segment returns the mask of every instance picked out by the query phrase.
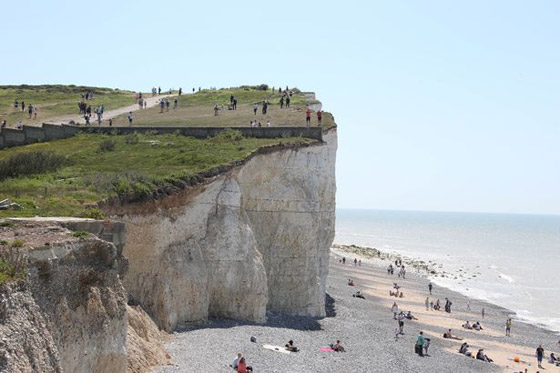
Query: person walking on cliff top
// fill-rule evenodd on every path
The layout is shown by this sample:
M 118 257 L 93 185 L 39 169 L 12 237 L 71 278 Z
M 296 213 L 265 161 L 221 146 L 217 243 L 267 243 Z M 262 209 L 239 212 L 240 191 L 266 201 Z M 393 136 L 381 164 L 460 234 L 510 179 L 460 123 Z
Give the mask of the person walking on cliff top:
M 284 105 L 284 96 L 282 96 L 280 100 L 280 108 L 282 109 Z
M 289 108 L 290 106 L 290 102 L 291 100 L 289 95 L 287 96 L 286 97 L 286 108 Z
M 237 98 L 234 97 L 233 102 L 233 110 L 237 110 Z
M 319 126 L 323 125 L 322 124 L 322 112 L 323 111 L 319 110 L 317 111 L 318 125 Z
M 182 94 L 182 89 L 180 86 L 178 93 L 179 96 L 183 95 Z
M 311 110 L 308 108 L 306 112 L 306 127 L 310 127 L 311 115 Z
M 132 111 L 130 111 L 127 117 L 129 124 L 129 126 L 132 126 L 133 121 L 134 117 L 133 116 Z
M 254 115 L 256 115 L 258 110 L 258 105 L 256 104 L 254 104 L 253 109 Z

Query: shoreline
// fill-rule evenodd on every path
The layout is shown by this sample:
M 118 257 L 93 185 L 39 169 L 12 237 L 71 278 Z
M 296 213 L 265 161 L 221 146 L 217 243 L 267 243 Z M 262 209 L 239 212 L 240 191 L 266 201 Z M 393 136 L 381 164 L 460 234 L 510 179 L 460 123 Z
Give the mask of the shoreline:
M 514 321 L 511 338 L 504 335 L 504 323 L 510 312 L 502 307 L 471 299 L 461 294 L 434 284 L 433 297 L 444 301 L 447 296 L 453 303 L 452 313 L 425 309 L 424 302 L 428 292 L 427 279 L 411 270 L 404 279 L 388 275 L 383 260 L 362 257 L 362 266 L 356 266 L 352 263 L 343 264 L 338 261 L 342 256 L 349 258 L 359 257 L 333 248 L 330 253 L 326 301 L 326 317 L 289 316 L 268 312 L 265 325 L 242 321 L 218 319 L 174 333 L 173 341 L 166 346 L 174 362 L 169 366 L 157 368 L 157 372 L 190 372 L 194 366 L 200 366 L 204 372 L 232 372 L 230 365 L 237 353 L 241 352 L 256 372 L 332 372 L 336 371 L 355 372 L 431 372 L 436 371 L 460 373 L 481 372 L 518 372 L 527 369 L 529 373 L 536 373 L 535 348 L 542 343 L 547 357 L 551 351 L 558 353 L 557 338 L 551 331 L 531 325 Z M 442 334 L 449 328 L 471 345 L 470 351 L 475 353 L 480 348 L 484 348 L 486 354 L 494 360 L 492 364 L 467 357 L 457 352 L 462 341 L 443 339 Z M 411 311 L 419 320 L 405 320 L 404 334 L 395 339 L 396 322 L 390 308 L 395 300 L 403 311 Z M 428 357 L 421 358 L 413 352 L 413 348 L 419 329 L 432 341 Z M 287 354 L 265 348 L 265 345 L 282 346 L 292 339 L 300 352 Z M 324 352 L 320 348 L 340 339 L 347 352 L 343 353 Z M 466 320 L 481 322 L 485 330 L 479 332 L 460 328 Z M 389 297 L 389 291 L 397 281 L 405 293 L 405 298 Z M 544 362 L 546 372 L 560 372 L 560 368 Z M 351 295 L 360 290 L 366 299 L 355 298 Z M 480 307 L 486 308 L 486 318 L 480 318 Z M 354 279 L 355 287 L 346 285 L 349 278 Z M 514 356 L 526 362 L 513 363 Z M 465 309 L 469 301 L 472 311 Z M 251 337 L 256 337 L 256 343 L 250 341 Z
M 332 249 L 342 252 L 359 256 L 369 260 L 378 260 L 380 266 L 384 260 L 387 264 L 392 263 L 399 258 L 407 267 L 411 267 L 415 269 L 414 274 L 421 276 L 431 281 L 438 286 L 443 287 L 476 301 L 485 303 L 494 307 L 498 307 L 512 314 L 516 321 L 521 322 L 537 327 L 545 329 L 550 332 L 560 336 L 560 330 L 556 330 L 553 326 L 522 316 L 516 311 L 495 302 L 468 292 L 470 288 L 462 288 L 457 282 L 457 287 L 453 287 L 443 283 L 437 279 L 440 278 L 458 280 L 457 276 L 440 268 L 444 267 L 439 263 L 430 260 L 426 261 L 419 259 L 415 259 L 405 255 L 394 252 L 383 251 L 373 247 L 350 244 L 333 244 Z M 468 272 L 464 271 L 461 275 L 468 275 Z M 471 275 L 476 276 L 480 272 Z

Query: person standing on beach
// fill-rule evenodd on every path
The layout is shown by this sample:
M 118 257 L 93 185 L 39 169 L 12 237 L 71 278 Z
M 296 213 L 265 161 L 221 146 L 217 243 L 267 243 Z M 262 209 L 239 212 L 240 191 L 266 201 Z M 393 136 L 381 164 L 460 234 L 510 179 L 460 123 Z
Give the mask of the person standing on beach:
M 425 344 L 425 340 L 423 336 L 423 331 L 420 331 L 416 341 L 415 348 L 415 352 L 420 356 L 424 356 L 423 353 L 423 349 Z
M 398 306 L 395 301 L 392 307 L 392 311 L 394 315 L 394 319 L 396 320 L 397 319 L 398 307 Z
M 405 317 L 404 312 L 401 311 L 398 316 L 397 319 L 398 320 L 399 334 L 404 335 L 404 321 Z
M 426 297 L 425 304 L 426 310 L 429 310 L 429 303 L 430 305 L 429 297 Z
M 482 318 L 484 319 L 485 317 L 485 310 L 486 309 L 482 308 L 481 313 Z
M 539 345 L 537 349 L 536 350 L 537 360 L 538 364 L 538 368 L 543 369 L 542 364 L 542 362 L 544 354 L 544 350 L 542 346 L 543 345 Z
M 431 282 L 429 282 L 428 287 L 430 295 L 432 295 L 432 290 L 433 286 Z
M 512 322 L 511 318 L 508 318 L 506 321 L 506 332 L 505 330 L 506 336 L 512 336 L 510 335 L 511 331 L 511 328 Z

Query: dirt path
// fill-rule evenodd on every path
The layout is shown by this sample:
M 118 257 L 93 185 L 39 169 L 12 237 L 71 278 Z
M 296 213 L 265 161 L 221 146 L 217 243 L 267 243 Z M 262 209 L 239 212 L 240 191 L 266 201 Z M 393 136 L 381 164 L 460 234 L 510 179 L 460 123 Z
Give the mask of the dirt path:
M 103 115 L 103 121 L 107 120 L 126 113 L 136 111 L 141 109 L 138 104 L 131 105 L 107 111 Z M 83 115 L 68 115 L 59 117 L 48 120 L 48 123 L 57 124 L 66 124 L 71 121 L 78 122 L 85 122 Z M 159 104 L 160 99 L 167 97 L 170 98 L 178 95 L 172 94 L 163 95 L 159 95 L 157 96 L 144 98 L 147 108 L 153 107 Z M 90 121 L 93 125 L 98 120 L 96 115 L 92 113 Z

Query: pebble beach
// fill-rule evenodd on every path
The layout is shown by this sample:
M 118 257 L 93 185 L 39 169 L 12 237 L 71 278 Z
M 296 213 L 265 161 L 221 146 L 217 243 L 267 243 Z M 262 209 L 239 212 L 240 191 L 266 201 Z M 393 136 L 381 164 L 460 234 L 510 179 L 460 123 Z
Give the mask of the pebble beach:
M 175 333 L 173 340 L 167 346 L 173 361 L 171 365 L 157 368 L 156 372 L 232 372 L 231 364 L 239 351 L 256 372 L 487 372 L 544 372 L 536 365 L 535 348 L 542 343 L 546 357 L 551 351 L 559 355 L 558 335 L 546 329 L 518 321 L 510 310 L 472 299 L 447 289 L 434 285 L 431 297 L 428 291 L 428 281 L 421 273 L 431 269 L 410 265 L 405 279 L 387 273 L 386 268 L 393 258 L 387 255 L 364 255 L 365 251 L 339 246 L 331 250 L 330 266 L 327 281 L 327 316 L 323 318 L 293 317 L 269 313 L 267 324 L 256 324 L 232 320 L 214 320 Z M 399 310 L 410 311 L 419 320 L 405 320 L 404 334 L 395 338 L 396 321 L 391 311 L 392 302 L 397 302 Z M 475 360 L 458 353 L 462 341 L 468 342 L 473 353 L 481 347 L 494 363 Z M 421 357 L 414 353 L 414 344 L 420 330 L 431 340 L 429 356 Z M 425 310 L 425 297 L 444 303 L 447 297 L 453 302 L 452 312 Z M 347 352 L 328 352 L 320 349 L 339 339 Z M 480 331 L 463 329 L 461 325 L 467 320 L 480 322 L 484 329 Z M 301 351 L 287 354 L 281 351 L 288 340 L 292 340 Z M 405 298 L 395 298 L 388 294 L 396 281 Z M 509 317 L 514 318 L 510 337 L 505 337 L 505 320 Z M 464 341 L 444 339 L 442 334 L 450 328 L 454 334 Z M 560 368 L 548 363 L 545 358 L 543 365 L 547 372 L 560 372 Z M 351 297 L 358 289 L 366 299 Z M 264 348 L 263 345 L 278 346 L 278 350 Z M 361 260 L 361 265 L 353 265 L 354 258 Z M 348 279 L 352 279 L 356 286 L 348 286 Z M 485 308 L 485 318 L 481 316 L 481 308 Z M 346 258 L 346 264 L 341 263 L 342 256 Z M 255 337 L 257 342 L 251 342 L 251 337 Z M 513 361 L 517 357 L 521 362 Z

